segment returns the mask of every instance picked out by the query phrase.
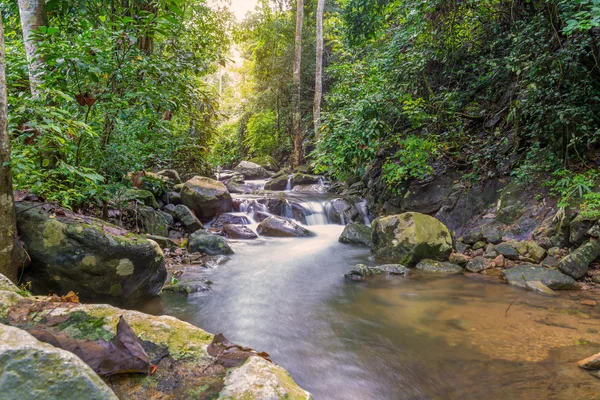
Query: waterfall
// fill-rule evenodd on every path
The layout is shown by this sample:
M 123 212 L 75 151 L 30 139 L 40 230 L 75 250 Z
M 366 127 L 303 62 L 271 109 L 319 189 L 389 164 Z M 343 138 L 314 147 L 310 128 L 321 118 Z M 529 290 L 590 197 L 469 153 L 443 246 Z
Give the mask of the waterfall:
M 368 209 L 367 208 L 367 204 L 366 200 L 364 200 L 360 202 L 355 204 L 356 208 L 363 219 L 365 225 L 369 226 L 371 225 L 371 221 L 369 217 Z
M 292 190 L 292 186 L 291 182 L 293 175 L 289 175 L 288 177 L 286 186 L 285 191 L 290 191 Z

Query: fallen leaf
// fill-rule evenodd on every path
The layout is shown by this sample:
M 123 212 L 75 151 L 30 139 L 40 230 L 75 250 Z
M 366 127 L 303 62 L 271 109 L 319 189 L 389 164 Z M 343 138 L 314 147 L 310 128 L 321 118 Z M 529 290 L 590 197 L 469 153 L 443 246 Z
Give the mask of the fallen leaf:
M 32 330 L 28 332 L 41 341 L 71 352 L 75 354 L 93 369 L 99 376 L 109 376 L 127 373 L 142 373 L 147 375 L 156 370 L 131 327 L 126 322 L 121 315 L 117 328 L 117 334 L 109 343 L 103 339 L 97 341 L 74 339 L 64 334 L 54 334 L 44 330 Z
M 30 192 L 26 189 L 22 190 L 18 190 L 14 192 L 13 197 L 15 202 L 20 202 L 24 200 L 26 200 L 25 199 L 29 193 Z
M 217 358 L 216 363 L 222 365 L 227 368 L 237 367 L 245 363 L 248 358 L 252 356 L 258 356 L 263 358 L 270 362 L 272 362 L 269 355 L 264 352 L 258 353 L 252 349 L 240 346 L 232 343 L 222 334 L 218 334 L 214 338 L 212 343 L 208 346 L 207 351 L 209 355 Z

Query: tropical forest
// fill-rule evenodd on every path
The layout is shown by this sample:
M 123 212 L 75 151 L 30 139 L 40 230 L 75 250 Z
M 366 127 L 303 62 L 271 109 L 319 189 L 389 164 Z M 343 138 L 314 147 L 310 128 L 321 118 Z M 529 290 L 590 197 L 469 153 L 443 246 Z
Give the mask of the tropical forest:
M 255 400 L 411 400 L 598 399 L 600 391 L 600 0 L 0 0 L 0 399 L 159 400 L 200 399 Z

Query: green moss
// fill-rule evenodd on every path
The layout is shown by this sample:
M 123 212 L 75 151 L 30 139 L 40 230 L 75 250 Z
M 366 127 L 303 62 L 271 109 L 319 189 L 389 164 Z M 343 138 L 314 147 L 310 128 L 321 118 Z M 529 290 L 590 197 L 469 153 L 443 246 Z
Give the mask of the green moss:
M 67 334 L 71 337 L 77 339 L 84 339 L 97 340 L 101 338 L 107 340 L 111 340 L 114 336 L 114 334 L 104 329 L 106 322 L 104 318 L 100 318 L 94 317 L 82 311 L 75 311 L 70 315 L 68 320 L 58 326 L 59 330 Z
M 44 223 L 43 240 L 44 247 L 52 247 L 59 246 L 64 238 L 65 240 L 65 235 L 63 231 L 63 224 L 58 221 L 54 219 L 49 219 Z
M 120 284 L 116 284 L 110 287 L 109 294 L 113 295 L 118 295 L 122 293 L 122 288 Z

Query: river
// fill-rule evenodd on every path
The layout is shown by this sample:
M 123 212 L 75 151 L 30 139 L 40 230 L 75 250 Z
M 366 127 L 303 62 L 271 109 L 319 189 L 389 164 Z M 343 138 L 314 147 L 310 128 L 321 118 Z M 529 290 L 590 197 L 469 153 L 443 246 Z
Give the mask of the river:
M 337 242 L 344 226 L 327 223 L 327 217 L 313 217 L 305 221 L 316 236 L 309 238 L 261 238 L 250 241 L 230 241 L 235 253 L 228 262 L 214 269 L 207 269 L 205 274 L 213 283 L 211 291 L 187 296 L 162 294 L 160 300 L 145 307 L 146 312 L 173 315 L 213 333 L 222 333 L 236 343 L 269 353 L 274 361 L 286 368 L 297 382 L 317 399 L 566 399 L 597 399 L 600 395 L 600 381 L 577 367 L 578 360 L 600 351 L 600 316 L 598 308 L 580 304 L 582 298 L 593 298 L 597 293 L 563 292 L 557 297 L 548 297 L 505 285 L 498 277 L 414 275 L 408 278 L 382 278 L 364 282 L 347 281 L 342 275 L 358 262 L 374 265 L 367 247 L 347 245 Z M 314 207 L 314 201 L 324 205 L 327 195 L 316 195 L 304 201 L 314 213 L 326 212 L 327 206 Z

